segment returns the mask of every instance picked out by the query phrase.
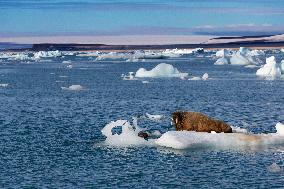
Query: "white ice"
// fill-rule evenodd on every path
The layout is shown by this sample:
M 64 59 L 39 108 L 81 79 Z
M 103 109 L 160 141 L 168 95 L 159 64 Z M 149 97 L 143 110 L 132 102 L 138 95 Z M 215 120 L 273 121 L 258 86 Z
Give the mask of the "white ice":
M 209 78 L 209 77 L 208 73 L 206 73 L 202 76 L 202 80 L 208 80 Z
M 196 76 L 193 77 L 188 79 L 189 80 L 197 81 L 202 79 L 201 78 Z
M 272 56 L 266 59 L 266 64 L 261 67 L 261 68 L 257 70 L 256 75 L 261 77 L 276 78 L 281 76 L 281 68 L 279 64 L 277 64 L 274 56 Z
M 137 78 L 135 78 L 134 72 L 129 72 L 128 75 L 122 74 L 121 76 L 123 80 L 137 80 Z
M 60 87 L 64 90 L 68 90 L 75 91 L 79 91 L 83 89 L 84 88 L 80 85 L 72 85 L 68 87 Z
M 160 138 L 155 141 L 156 144 L 161 146 L 168 147 L 176 149 L 184 149 L 198 147 L 202 146 L 203 147 L 219 147 L 223 148 L 224 147 L 231 148 L 238 147 L 255 146 L 259 146 L 275 144 L 284 144 L 284 125 L 279 122 L 276 126 L 277 132 L 268 134 L 248 134 L 243 132 L 241 133 L 209 133 L 189 131 L 169 131 L 163 134 Z
M 248 48 L 240 47 L 239 52 L 238 50 L 235 54 L 234 52 L 232 56 L 230 59 L 230 64 L 235 65 L 243 65 L 256 64 L 256 62 L 253 57 L 254 56 Z
M 230 54 L 230 52 L 226 49 L 222 49 L 216 52 L 216 57 L 225 58 L 223 57 L 228 57 Z
M 144 140 L 144 138 L 139 137 L 138 134 L 140 130 L 136 124 L 136 127 L 134 122 L 134 125 L 132 125 L 126 120 L 116 120 L 118 121 L 113 121 L 106 125 L 101 131 L 103 135 L 107 137 L 105 141 L 105 144 L 112 146 L 123 146 L 140 145 L 144 145 L 149 144 L 152 142 Z M 117 127 L 121 127 L 122 131 L 121 134 L 112 134 L 112 129 Z
M 0 87 L 8 87 L 9 84 L 5 83 L 1 83 L 3 84 L 0 84 Z
M 217 60 L 214 64 L 215 65 L 224 65 L 229 64 L 229 62 L 227 58 L 223 57 L 218 59 Z
M 34 53 L 34 59 L 38 60 L 36 59 L 46 58 L 57 57 L 62 56 L 62 53 L 60 51 L 56 50 L 57 51 L 41 51 Z
M 146 118 L 147 118 L 153 121 L 159 121 L 165 117 L 162 115 L 156 115 L 147 113 L 145 114 Z
M 159 64 L 154 68 L 151 70 L 147 71 L 145 68 L 141 68 L 136 72 L 135 77 L 141 78 L 146 77 L 154 77 L 158 78 L 165 77 L 187 77 L 188 75 L 188 73 L 183 73 L 179 72 L 177 68 L 174 67 L 170 64 L 163 63 Z
M 281 73 L 284 74 L 284 60 L 282 60 L 281 63 Z
M 277 163 L 273 163 L 267 167 L 267 170 L 272 173 L 277 173 L 282 171 L 282 169 Z

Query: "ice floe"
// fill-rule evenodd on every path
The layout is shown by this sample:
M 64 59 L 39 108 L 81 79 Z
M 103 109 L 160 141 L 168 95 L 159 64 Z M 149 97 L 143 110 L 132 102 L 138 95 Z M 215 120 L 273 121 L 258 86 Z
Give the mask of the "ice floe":
M 160 138 L 155 141 L 155 143 L 161 146 L 168 147 L 176 149 L 182 149 L 193 148 L 202 146 L 203 147 L 212 147 L 229 148 L 240 147 L 259 146 L 277 144 L 284 144 L 284 136 L 283 138 L 284 130 L 284 125 L 279 122 L 276 126 L 277 132 L 268 134 L 257 134 L 235 133 L 208 133 L 189 131 L 169 131 L 163 134 Z
M 129 121 L 125 120 L 116 120 L 118 121 L 113 121 L 108 124 L 101 130 L 102 134 L 106 137 L 105 143 L 108 145 L 113 146 L 125 146 L 138 145 L 142 145 L 149 144 L 149 141 L 144 140 L 144 138 L 139 137 L 138 134 L 141 130 L 134 122 L 133 126 Z M 121 127 L 121 132 L 120 134 L 116 133 L 113 134 L 112 129 L 113 129 L 117 127 Z
M 82 90 L 84 88 L 80 85 L 72 85 L 68 87 L 61 87 L 61 89 L 65 90 L 78 91 Z
M 103 135 L 107 137 L 105 141 L 106 144 L 114 146 L 142 145 L 154 144 L 160 146 L 176 149 L 202 148 L 206 147 L 213 148 L 241 148 L 263 146 L 280 144 L 284 144 L 284 125 L 281 123 L 277 123 L 275 127 L 276 127 L 277 133 L 259 134 L 254 134 L 250 133 L 245 129 L 237 127 L 233 127 L 233 133 L 220 133 L 210 132 L 212 133 L 189 131 L 169 131 L 163 134 L 159 130 L 145 131 L 144 132 L 152 136 L 156 136 L 157 139 L 153 138 L 148 140 L 138 136 L 138 133 L 144 129 L 139 128 L 137 124 L 137 119 L 134 119 L 133 124 L 126 120 L 121 120 L 113 121 L 106 125 L 101 131 Z M 157 115 L 145 114 L 148 118 L 156 120 L 162 119 L 162 115 Z M 121 133 L 119 134 L 112 131 L 115 127 L 121 127 Z
M 266 64 L 261 67 L 261 68 L 257 70 L 256 75 L 261 77 L 274 78 L 281 77 L 281 65 L 276 63 L 275 57 L 273 56 L 270 57 L 266 59 Z
M 171 64 L 162 63 L 160 64 L 159 64 L 151 70 L 148 71 L 144 68 L 139 68 L 136 73 L 135 76 L 135 77 L 139 78 L 152 77 L 156 78 L 163 77 L 187 77 L 188 75 L 188 73 L 183 73 L 179 72 L 179 70 L 171 65 Z

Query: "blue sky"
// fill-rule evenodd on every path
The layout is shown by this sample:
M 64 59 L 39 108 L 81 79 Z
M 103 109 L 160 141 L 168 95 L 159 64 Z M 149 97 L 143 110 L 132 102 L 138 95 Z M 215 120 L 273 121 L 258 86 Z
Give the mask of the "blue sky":
M 157 35 L 183 35 L 187 34 L 210 35 L 260 35 L 284 33 L 284 0 L 186 0 L 99 0 L 0 0 L 0 36 L 69 35 Z

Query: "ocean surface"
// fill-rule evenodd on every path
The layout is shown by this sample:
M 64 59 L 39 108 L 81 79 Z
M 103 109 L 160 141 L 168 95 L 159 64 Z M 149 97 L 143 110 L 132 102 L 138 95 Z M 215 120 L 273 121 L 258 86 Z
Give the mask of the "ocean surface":
M 197 111 L 227 122 L 228 124 L 246 129 L 252 133 L 274 133 L 276 122 L 284 122 L 284 79 L 265 80 L 254 75 L 258 68 L 249 68 L 229 65 L 217 66 L 212 64 L 217 60 L 211 57 L 213 53 L 203 53 L 165 59 L 146 60 L 138 62 L 127 62 L 123 60 L 104 60 L 96 61 L 94 57 L 83 57 L 71 56 L 43 59 L 39 62 L 14 61 L 4 60 L 0 63 L 0 83 L 9 85 L 0 87 L 0 188 L 7 188 L 279 188 L 284 187 L 284 145 L 272 145 L 256 148 L 198 148 L 179 150 L 153 145 L 138 145 L 121 147 L 104 145 L 105 138 L 100 131 L 109 122 L 120 119 L 131 120 L 134 116 L 138 117 L 147 114 L 158 114 L 170 118 L 172 113 L 177 110 Z M 151 69 L 161 62 L 171 64 L 182 72 L 201 77 L 204 73 L 208 73 L 210 79 L 206 81 L 193 81 L 176 78 L 150 78 L 134 80 L 123 80 L 120 75 L 136 71 L 141 67 Z M 169 130 L 175 130 L 168 119 L 157 122 L 146 120 L 137 121 L 139 126 L 148 129 L 159 129 L 163 133 Z M 265 61 L 265 57 L 275 55 L 278 61 L 284 59 L 283 54 L 271 53 L 259 58 Z M 65 90 L 61 88 L 81 84 L 82 90 Z M 69 68 L 61 61 L 68 60 L 73 67 Z M 273 164 L 277 164 L 277 169 L 270 169 Z

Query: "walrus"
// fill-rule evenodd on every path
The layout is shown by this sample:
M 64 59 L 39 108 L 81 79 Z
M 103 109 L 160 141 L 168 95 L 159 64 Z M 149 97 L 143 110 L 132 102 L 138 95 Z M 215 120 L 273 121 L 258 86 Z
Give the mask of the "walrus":
M 211 118 L 201 113 L 197 112 L 181 111 L 177 111 L 172 114 L 174 125 L 177 131 L 181 131 L 184 130 L 188 131 L 205 132 L 209 132 L 214 131 L 217 133 L 222 133 L 220 132 L 228 133 L 232 133 L 232 129 L 229 125 L 222 121 Z

